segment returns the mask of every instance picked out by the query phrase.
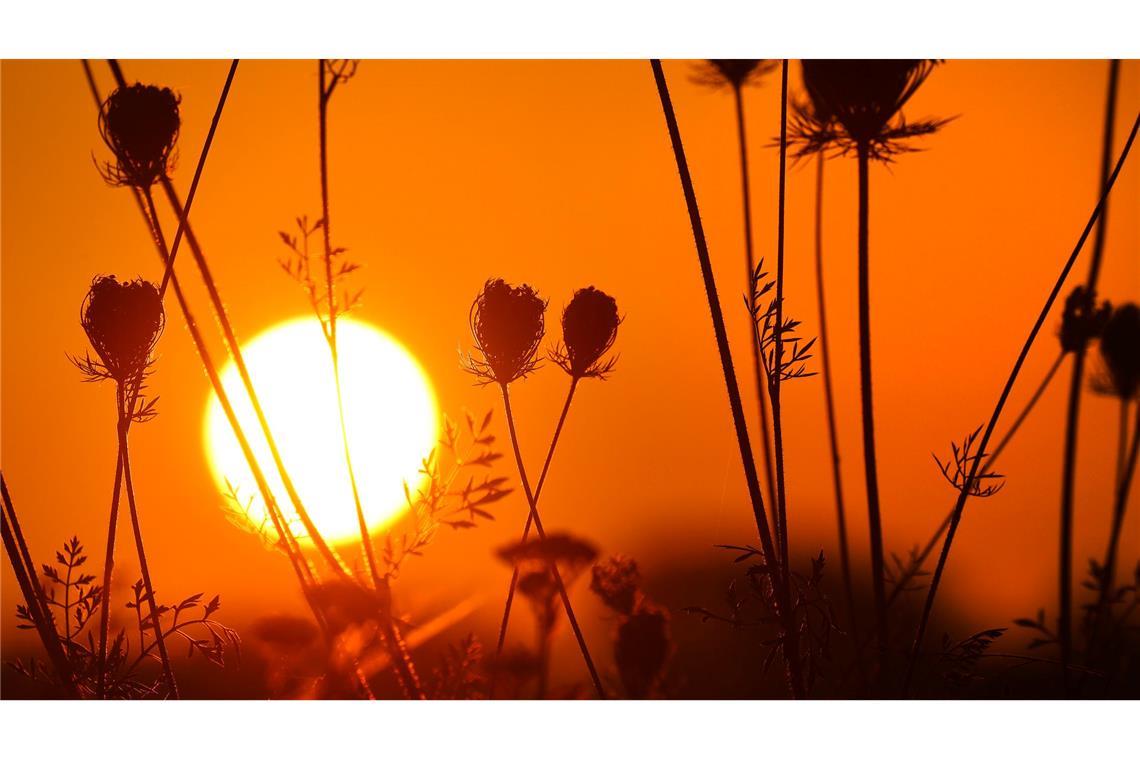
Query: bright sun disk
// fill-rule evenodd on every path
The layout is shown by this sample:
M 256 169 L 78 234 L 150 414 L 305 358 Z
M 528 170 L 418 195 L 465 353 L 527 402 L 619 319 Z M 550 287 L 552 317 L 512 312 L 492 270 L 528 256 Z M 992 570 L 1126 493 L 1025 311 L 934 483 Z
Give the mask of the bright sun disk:
M 304 505 L 323 536 L 330 542 L 359 540 L 359 529 L 344 454 L 330 354 L 318 321 L 311 317 L 281 322 L 263 332 L 241 348 L 249 373 L 287 470 Z M 430 451 L 438 438 L 439 414 L 431 382 L 410 352 L 384 331 L 361 321 L 338 319 L 337 332 L 341 378 L 349 445 L 367 524 L 374 533 L 405 511 L 404 483 L 413 491 L 421 485 L 420 462 Z M 205 419 L 205 443 L 212 470 L 222 491 L 227 492 L 226 480 L 233 486 L 250 523 L 275 538 L 262 497 L 217 396 L 211 392 Z M 294 516 L 291 504 L 233 361 L 222 370 L 222 383 L 275 498 L 287 515 Z M 294 519 L 294 531 L 303 536 L 303 527 Z

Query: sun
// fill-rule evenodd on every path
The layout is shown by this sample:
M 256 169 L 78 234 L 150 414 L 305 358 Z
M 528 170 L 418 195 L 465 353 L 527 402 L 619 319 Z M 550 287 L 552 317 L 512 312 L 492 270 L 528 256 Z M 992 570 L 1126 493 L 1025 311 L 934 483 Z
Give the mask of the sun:
M 324 538 L 333 543 L 359 540 L 359 529 L 344 454 L 330 354 L 318 320 L 301 318 L 274 324 L 242 347 L 243 357 L 286 468 L 303 503 Z M 421 483 L 420 463 L 434 446 L 439 434 L 439 413 L 431 382 L 412 354 L 394 338 L 373 325 L 358 320 L 338 319 L 337 336 L 348 441 L 366 520 L 373 533 L 407 510 L 404 483 L 414 491 Z M 213 473 L 228 502 L 231 485 L 239 504 L 251 526 L 275 538 L 260 492 L 215 392 L 211 394 L 205 417 L 205 447 Z M 290 502 L 233 360 L 222 371 L 221 380 L 276 501 L 292 516 Z M 304 528 L 296 523 L 297 534 L 304 535 Z

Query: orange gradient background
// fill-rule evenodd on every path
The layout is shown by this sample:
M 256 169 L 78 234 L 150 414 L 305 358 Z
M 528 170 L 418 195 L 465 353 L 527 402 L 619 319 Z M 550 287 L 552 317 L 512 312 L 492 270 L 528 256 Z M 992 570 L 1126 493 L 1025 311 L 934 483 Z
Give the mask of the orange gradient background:
M 755 542 L 755 533 L 689 224 L 650 67 L 645 61 L 368 61 L 334 97 L 330 112 L 330 178 L 335 241 L 365 268 L 354 276 L 366 293 L 357 317 L 380 326 L 409 348 L 430 376 L 443 411 L 456 419 L 493 408 L 500 449 L 507 443 L 497 393 L 474 386 L 456 359 L 469 345 L 468 306 L 488 276 L 529 283 L 550 299 L 549 341 L 558 338 L 557 316 L 575 288 L 593 284 L 616 296 L 623 315 L 613 379 L 581 386 L 542 498 L 544 522 L 638 559 L 652 592 L 673 608 L 675 637 L 701 624 L 675 611 L 684 604 L 718 606 L 724 587 L 712 584 L 675 598 L 653 580 L 697 566 L 732 572 L 718 544 Z M 888 548 L 901 553 L 929 537 L 954 501 L 930 456 L 985 421 L 1038 310 L 1096 202 L 1107 64 L 1100 61 L 952 61 L 938 68 L 906 109 L 908 116 L 957 116 L 918 151 L 871 173 L 871 267 L 875 388 L 884 527 Z M 88 347 L 77 313 L 94 274 L 157 278 L 160 266 L 129 192 L 107 188 L 91 161 L 106 155 L 79 62 L 2 63 L 2 467 L 37 562 L 76 533 L 100 562 L 115 460 L 112 387 L 84 384 L 65 356 Z M 240 338 L 309 312 L 304 294 L 278 267 L 281 231 L 299 214 L 319 215 L 315 62 L 242 61 L 191 214 Z M 226 522 L 200 435 L 210 387 L 173 301 L 152 384 L 161 414 L 132 432 L 135 477 L 151 566 L 161 598 L 220 592 L 226 621 L 238 627 L 267 612 L 304 610 L 289 563 Z M 938 606 L 978 625 L 1002 625 L 1043 605 L 1055 616 L 1059 489 L 1066 365 L 999 467 L 1009 482 L 995 498 L 971 502 L 957 539 Z M 755 390 L 749 367 L 739 179 L 731 94 L 694 85 L 692 61 L 665 64 L 699 200 L 750 422 L 755 420 Z M 851 538 L 860 579 L 869 574 L 859 426 L 855 262 L 856 162 L 836 159 L 827 166 L 825 249 L 834 376 Z M 497 522 L 466 533 L 442 532 L 424 559 L 411 559 L 397 586 L 400 605 L 416 620 L 470 598 L 476 611 L 447 636 L 472 628 L 491 641 L 510 573 L 492 554 L 521 531 L 526 505 L 519 491 L 496 506 Z M 838 557 L 821 382 L 817 376 L 784 387 L 789 526 L 798 549 Z M 1117 402 L 1089 393 L 1082 409 L 1075 567 L 1104 552 L 1116 438 Z M 126 77 L 170 86 L 182 95 L 183 126 L 174 181 L 184 197 L 229 63 L 126 61 Z M 757 253 L 774 261 L 778 153 L 768 147 L 779 126 L 778 73 L 746 92 Z M 1133 155 L 1113 193 L 1100 293 L 1113 301 L 1140 298 L 1140 157 Z M 818 332 L 812 247 L 813 166 L 805 163 L 788 172 L 786 304 L 808 336 Z M 567 386 L 565 374 L 550 365 L 514 389 L 524 455 L 537 473 Z M 1008 408 L 1008 423 L 1056 355 L 1057 308 L 1034 349 Z M 1140 64 L 1123 63 L 1119 90 L 1117 152 L 1140 105 Z M 35 640 L 14 628 L 18 588 L 5 561 L 1 615 L 5 654 Z M 178 266 L 216 358 L 225 353 L 188 255 Z M 575 595 L 588 637 L 601 642 L 610 634 L 605 611 L 580 582 Z M 1139 515 L 1130 514 L 1121 554 L 1126 567 L 1140 551 Z M 560 671 L 579 678 L 572 638 L 559 636 Z M 128 544 L 120 544 L 119 582 L 138 572 Z M 513 633 L 530 642 L 530 624 L 521 612 Z M 105 94 L 113 81 L 101 61 L 94 69 Z M 1069 285 L 1084 279 L 1090 240 Z M 498 469 L 515 480 L 509 457 Z M 177 223 L 163 207 L 165 229 Z

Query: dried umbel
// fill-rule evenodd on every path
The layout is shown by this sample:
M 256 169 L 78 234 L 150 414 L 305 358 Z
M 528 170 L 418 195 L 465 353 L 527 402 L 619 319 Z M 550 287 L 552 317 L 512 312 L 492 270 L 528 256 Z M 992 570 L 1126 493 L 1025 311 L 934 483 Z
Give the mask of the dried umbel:
M 1104 329 L 1111 313 L 1111 306 L 1105 301 L 1098 308 L 1094 295 L 1082 286 L 1077 286 L 1066 299 L 1059 335 L 1062 351 L 1069 352 L 1081 350 L 1091 341 L 1099 337 Z
M 99 128 L 104 141 L 114 154 L 115 164 L 106 163 L 102 170 L 105 179 L 111 184 L 145 189 L 167 176 L 180 126 L 179 104 L 181 99 L 170 89 L 137 83 L 116 89 L 102 105 L 99 117 Z
M 544 316 L 547 303 L 529 285 L 511 286 L 501 279 L 488 280 L 473 303 L 470 312 L 471 329 L 480 358 L 469 355 L 465 363 L 467 370 L 473 374 L 484 384 L 493 382 L 505 385 L 524 377 L 540 365 L 536 356 L 539 345 L 545 333 Z
M 762 59 L 710 59 L 699 66 L 693 77 L 694 83 L 714 88 L 730 87 L 736 89 L 749 85 L 758 85 L 764 76 L 776 68 L 778 62 Z
M 902 140 L 936 132 L 947 121 L 928 119 L 908 123 L 901 110 L 930 74 L 936 62 L 925 60 L 806 60 L 802 62 L 803 82 L 809 101 L 796 106 L 790 131 L 792 142 L 799 145 L 797 156 L 832 149 L 839 153 L 863 150 L 872 158 L 887 160 L 896 153 L 908 150 Z
M 155 285 L 141 279 L 120 283 L 113 275 L 96 277 L 83 303 L 81 314 L 81 323 L 99 359 L 99 364 L 87 362 L 97 376 L 123 381 L 136 377 L 145 371 L 151 360 L 151 353 L 162 332 L 164 324 L 164 312 L 161 298 Z
M 626 615 L 631 614 L 640 595 L 640 574 L 635 560 L 621 555 L 616 555 L 596 564 L 593 568 L 590 589 L 609 607 L 615 611 Z
M 624 687 L 630 698 L 643 698 L 648 697 L 659 678 L 670 653 L 669 615 L 667 611 L 646 601 L 618 626 L 614 651 L 616 664 Z
M 1104 366 L 1103 375 L 1094 381 L 1094 387 L 1097 391 L 1126 400 L 1135 399 L 1140 391 L 1140 308 L 1134 303 L 1127 303 L 1115 309 L 1105 324 L 1101 335 L 1099 347 Z
M 563 342 L 552 350 L 550 358 L 574 378 L 594 377 L 604 379 L 613 369 L 616 358 L 605 359 L 605 355 L 613 346 L 621 320 L 615 299 L 591 286 L 577 291 L 565 309 L 562 316 Z

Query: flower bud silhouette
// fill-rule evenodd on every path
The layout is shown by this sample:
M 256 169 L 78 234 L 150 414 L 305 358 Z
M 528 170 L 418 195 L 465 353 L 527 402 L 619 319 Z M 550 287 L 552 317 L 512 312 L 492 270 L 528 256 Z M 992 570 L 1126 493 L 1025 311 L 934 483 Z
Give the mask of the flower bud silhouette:
M 468 355 L 465 368 L 479 378 L 482 384 L 495 382 L 504 385 L 524 377 L 540 365 L 535 355 L 545 333 L 544 316 L 547 303 L 529 285 L 511 286 L 501 279 L 494 279 L 486 282 L 483 290 L 473 302 L 470 313 L 471 330 L 481 358 Z
M 1064 306 L 1059 336 L 1063 352 L 1073 352 L 1079 350 L 1090 341 L 1100 336 L 1110 315 L 1111 308 L 1106 301 L 1099 308 L 1095 306 L 1094 296 L 1083 286 L 1076 286 L 1067 298 Z
M 84 301 L 81 313 L 81 323 L 108 376 L 121 382 L 136 376 L 146 368 L 150 361 L 150 355 L 162 332 L 164 324 L 164 311 L 158 289 L 152 284 L 141 279 L 120 283 L 113 275 L 96 277 Z
M 614 344 L 618 327 L 622 321 L 619 316 L 615 299 L 591 286 L 577 291 L 562 314 L 563 344 L 551 351 L 551 359 L 574 378 L 595 377 L 602 379 L 612 370 L 617 358 L 602 361 L 605 355 Z
M 1104 376 L 1095 382 L 1095 390 L 1127 400 L 1136 398 L 1140 389 L 1140 308 L 1134 303 L 1127 303 L 1115 309 L 1105 324 L 1100 339 L 1099 350 L 1105 366 Z
M 647 697 L 658 679 L 670 653 L 669 615 L 665 610 L 650 603 L 645 603 L 618 626 L 614 652 L 615 660 L 623 685 L 629 697 L 637 699 Z
M 171 89 L 136 83 L 130 86 L 117 88 L 107 99 L 100 110 L 99 125 L 102 138 L 115 156 L 115 164 L 106 164 L 103 168 L 104 178 L 113 185 L 132 186 L 142 189 L 148 188 L 166 175 L 180 127 L 179 98 Z

